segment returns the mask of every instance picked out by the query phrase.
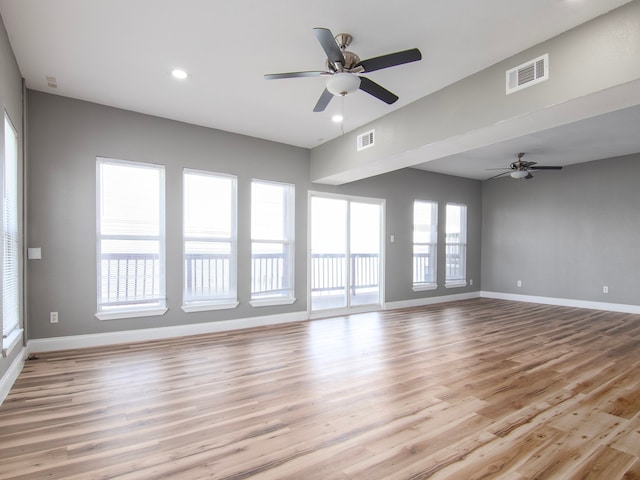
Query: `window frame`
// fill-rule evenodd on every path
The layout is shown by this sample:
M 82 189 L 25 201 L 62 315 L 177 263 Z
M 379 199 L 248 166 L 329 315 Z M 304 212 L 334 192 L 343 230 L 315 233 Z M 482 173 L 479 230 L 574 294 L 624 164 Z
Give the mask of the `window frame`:
M 250 235 L 251 249 L 250 305 L 255 307 L 292 304 L 296 301 L 295 294 L 295 185 L 287 183 L 253 178 L 251 182 L 251 231 Z M 282 263 L 287 265 L 286 277 L 289 286 L 283 295 L 257 295 L 254 291 L 254 247 L 256 243 L 282 245 L 282 250 L 286 253 Z M 255 212 L 254 203 L 254 187 L 258 184 L 282 187 L 282 193 L 285 197 L 283 214 L 284 238 L 278 240 L 255 237 L 253 225 L 253 220 Z
M 237 176 L 229 174 L 204 170 L 188 168 L 183 168 L 182 177 L 183 192 L 182 199 L 182 261 L 183 265 L 182 296 L 182 310 L 187 313 L 228 309 L 236 308 L 239 304 L 237 283 L 238 269 L 238 232 L 238 181 Z M 203 236 L 194 237 L 186 235 L 187 203 L 186 199 L 187 191 L 187 175 L 196 175 L 231 181 L 231 194 L 230 203 L 231 207 L 230 218 L 230 226 L 231 230 L 229 238 L 211 236 L 208 240 Z M 212 242 L 229 244 L 229 296 L 222 296 L 218 299 L 199 299 L 187 295 L 187 260 L 186 245 L 188 241 Z
M 2 321 L 0 325 L 0 345 L 3 357 L 7 357 L 20 342 L 23 333 L 22 316 L 22 304 L 21 297 L 22 293 L 20 267 L 23 262 L 23 251 L 21 246 L 19 200 L 20 179 L 19 164 L 20 139 L 18 133 L 6 111 L 4 111 L 4 155 L 0 174 L 2 178 L 2 222 L 0 226 L 2 233 L 3 252 L 2 257 Z M 14 148 L 8 149 L 8 135 L 12 135 Z M 7 262 L 8 257 L 11 261 Z
M 163 315 L 167 311 L 166 300 L 166 195 L 165 166 L 148 162 L 142 162 L 103 157 L 96 157 L 96 247 L 97 285 L 97 312 L 95 316 L 100 320 L 110 320 Z M 158 172 L 158 223 L 159 229 L 158 236 L 140 235 L 103 235 L 101 231 L 102 190 L 101 185 L 101 165 L 117 165 L 154 170 Z M 119 308 L 115 305 L 113 309 L 104 310 L 105 304 L 102 300 L 102 256 L 101 241 L 110 239 L 115 240 L 143 240 L 158 241 L 158 263 L 159 267 L 158 280 L 158 298 L 155 305 L 147 306 L 139 304 L 135 306 L 124 304 Z
M 467 286 L 467 230 L 468 226 L 467 215 L 468 209 L 467 204 L 448 202 L 445 207 L 445 288 L 455 288 Z M 449 236 L 450 234 L 447 229 L 448 217 L 446 210 L 450 206 L 461 207 L 460 220 L 460 237 L 458 242 L 449 242 Z M 459 251 L 459 255 L 461 275 L 450 277 L 448 268 L 451 248 L 457 248 Z
M 413 291 L 424 291 L 437 289 L 438 285 L 437 282 L 438 278 L 437 274 L 438 240 L 438 210 L 439 206 L 437 201 L 421 200 L 416 199 L 413 203 L 413 225 L 412 248 L 412 287 Z M 426 225 L 430 226 L 432 242 L 416 242 L 415 238 L 416 222 L 416 204 L 421 204 L 430 205 L 431 211 L 431 223 Z M 416 246 L 427 246 L 430 250 L 429 257 L 434 266 L 428 270 L 432 271 L 433 282 L 416 282 Z

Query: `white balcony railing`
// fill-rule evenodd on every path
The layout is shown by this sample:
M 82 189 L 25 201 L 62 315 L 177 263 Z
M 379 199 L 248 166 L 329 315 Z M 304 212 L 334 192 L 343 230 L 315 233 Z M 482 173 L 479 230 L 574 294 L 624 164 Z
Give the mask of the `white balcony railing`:
M 102 254 L 102 305 L 114 306 L 130 304 L 155 303 L 160 296 L 160 280 L 159 255 L 153 254 Z M 196 299 L 200 301 L 218 298 L 230 289 L 231 268 L 229 254 L 187 254 L 185 258 L 185 281 L 186 301 Z M 287 264 L 286 254 L 257 254 L 252 256 L 252 294 L 259 296 L 268 296 L 280 294 L 289 290 L 287 270 L 291 267 Z M 346 288 L 346 258 L 344 254 L 312 254 L 312 292 L 323 292 L 340 291 Z M 375 254 L 356 254 L 351 254 L 350 272 L 351 276 L 350 283 L 351 292 L 354 296 L 359 290 L 377 287 L 379 283 L 379 256 Z
M 103 254 L 101 258 L 101 297 L 99 301 L 100 307 L 131 305 L 151 305 L 156 304 L 162 299 L 160 277 L 160 257 L 156 254 Z

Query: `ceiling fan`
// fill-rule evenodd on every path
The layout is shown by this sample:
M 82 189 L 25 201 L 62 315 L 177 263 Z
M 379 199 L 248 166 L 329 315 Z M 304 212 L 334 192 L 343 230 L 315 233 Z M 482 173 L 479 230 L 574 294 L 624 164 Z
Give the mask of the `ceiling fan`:
M 388 104 L 392 104 L 398 100 L 398 96 L 366 77 L 360 75 L 360 74 L 421 60 L 422 56 L 420 50 L 416 48 L 362 60 L 354 53 L 346 50 L 351 43 L 353 38 L 350 34 L 342 33 L 334 37 L 330 30 L 325 28 L 313 28 L 316 37 L 327 56 L 327 71 L 309 71 L 269 74 L 263 77 L 268 80 L 275 79 L 328 76 L 326 86 L 315 106 L 313 112 L 323 112 L 333 96 L 344 96 L 359 89 L 371 95 Z
M 563 166 L 545 166 L 539 165 L 535 162 L 532 162 L 521 160 L 525 153 L 521 152 L 521 153 L 516 154 L 518 161 L 512 162 L 508 168 L 502 168 L 498 170 L 507 170 L 507 171 L 491 177 L 488 180 L 510 174 L 511 177 L 517 179 L 529 179 L 533 178 L 531 171 L 544 170 L 561 170 Z M 496 168 L 491 170 L 497 170 Z

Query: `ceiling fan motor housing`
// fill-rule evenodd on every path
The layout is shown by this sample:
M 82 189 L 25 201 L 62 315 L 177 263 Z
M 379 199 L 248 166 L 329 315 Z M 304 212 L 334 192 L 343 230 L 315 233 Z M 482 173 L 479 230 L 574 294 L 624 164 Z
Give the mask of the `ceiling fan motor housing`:
M 334 64 L 327 58 L 326 65 L 328 69 L 334 72 L 339 72 L 343 71 L 356 72 L 358 73 L 363 71 L 364 69 L 356 66 L 361 62 L 360 57 L 356 54 L 352 52 L 348 51 L 343 51 L 344 65 L 339 64 L 337 65 Z

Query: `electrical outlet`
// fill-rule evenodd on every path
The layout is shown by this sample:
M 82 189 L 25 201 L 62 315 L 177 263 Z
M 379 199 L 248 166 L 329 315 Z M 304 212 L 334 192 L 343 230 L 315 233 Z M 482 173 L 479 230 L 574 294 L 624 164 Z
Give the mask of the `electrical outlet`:
M 472 286 L 473 284 L 473 279 L 470 279 L 469 281 L 469 285 Z
M 58 312 L 50 312 L 50 323 L 55 324 L 57 324 L 59 321 Z
M 521 280 L 517 280 L 517 287 L 522 287 L 522 282 Z
M 603 292 L 604 294 L 608 294 L 609 292 L 608 286 L 603 286 Z

